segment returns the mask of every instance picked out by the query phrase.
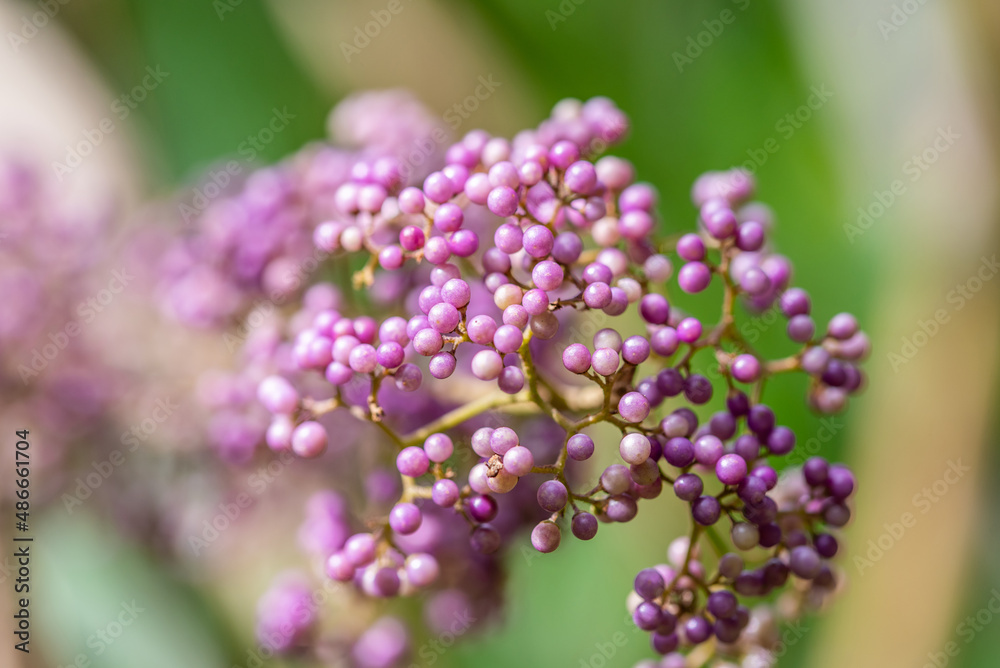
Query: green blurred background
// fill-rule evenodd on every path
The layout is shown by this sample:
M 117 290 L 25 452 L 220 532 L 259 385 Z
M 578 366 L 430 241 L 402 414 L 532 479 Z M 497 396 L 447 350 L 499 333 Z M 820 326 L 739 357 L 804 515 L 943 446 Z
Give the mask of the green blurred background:
M 966 644 L 955 626 L 984 606 L 1000 582 L 996 387 L 997 285 L 991 284 L 911 361 L 894 372 L 886 358 L 938 306 L 949 288 L 974 273 L 980 255 L 996 249 L 996 69 L 1000 22 L 989 3 L 928 3 L 886 35 L 893 3 L 791 3 L 570 0 L 402 0 L 404 10 L 349 62 L 340 46 L 385 3 L 96 0 L 65 5 L 56 20 L 108 91 L 128 91 L 149 65 L 170 73 L 129 120 L 129 132 L 139 152 L 145 198 L 184 189 L 268 122 L 274 108 L 287 108 L 296 118 L 261 153 L 259 161 L 275 161 L 325 133 L 325 115 L 344 94 L 366 87 L 410 86 L 438 114 L 473 90 L 478 75 L 494 75 L 501 85 L 462 128 L 508 133 L 536 124 L 562 97 L 610 96 L 632 118 L 631 136 L 615 152 L 634 161 L 640 178 L 660 188 L 663 225 L 672 232 L 691 225 L 690 184 L 704 170 L 730 167 L 758 157 L 759 197 L 778 214 L 777 243 L 795 262 L 796 282 L 812 292 L 820 320 L 844 309 L 855 312 L 875 336 L 870 391 L 857 402 L 825 453 L 860 467 L 859 521 L 851 528 L 842 563 L 851 581 L 829 616 L 809 619 L 779 666 L 922 666 L 951 639 L 963 649 L 948 665 L 970 667 L 1000 664 L 1000 622 Z M 100 520 L 64 516 L 58 507 L 44 529 L 50 543 L 39 579 L 47 584 L 37 606 L 45 634 L 27 666 L 65 665 L 118 602 L 134 596 L 150 602 L 148 616 L 98 660 L 101 666 L 244 665 L 243 649 L 252 644 L 251 610 L 233 619 L 211 581 L 194 582 L 156 561 L 143 546 L 119 541 Z M 526 557 L 512 550 L 507 622 L 488 634 L 466 639 L 439 659 L 442 666 L 580 666 L 619 630 L 629 639 L 608 665 L 625 666 L 650 655 L 646 640 L 625 621 L 624 598 L 635 571 L 660 558 L 686 520 L 645 511 L 631 524 L 604 531 L 590 544 L 569 543 L 555 555 Z M 860 577 L 850 560 L 911 506 L 911 496 L 942 474 L 953 456 L 974 465 L 975 475 L 942 500 L 895 548 Z M 931 142 L 939 125 L 959 125 L 963 138 L 876 225 L 852 241 L 844 226 L 900 173 L 900 165 Z M 822 426 L 804 407 L 800 384 L 773 386 L 770 398 L 804 440 Z M 780 122 L 824 86 L 834 93 L 791 133 Z M 244 583 L 251 595 L 263 589 L 264 579 Z M 9 3 L 15 18 L 34 5 Z M 770 137 L 779 149 L 759 158 Z M 242 572 L 267 577 L 261 565 Z

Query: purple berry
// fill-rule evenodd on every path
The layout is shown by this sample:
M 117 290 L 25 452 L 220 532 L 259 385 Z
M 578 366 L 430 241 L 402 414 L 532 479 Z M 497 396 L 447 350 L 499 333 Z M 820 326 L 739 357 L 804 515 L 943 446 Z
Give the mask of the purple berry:
M 568 502 L 569 496 L 565 485 L 557 480 L 549 480 L 542 483 L 539 487 L 537 493 L 537 500 L 540 507 L 547 512 L 557 512 L 563 509 Z
M 559 546 L 561 537 L 561 533 L 557 525 L 550 521 L 543 521 L 536 525 L 531 533 L 531 542 L 533 547 L 540 552 L 545 553 L 549 553 L 555 551 Z
M 688 293 L 692 294 L 701 292 L 707 288 L 711 280 L 711 272 L 707 266 L 700 261 L 686 263 L 678 273 L 678 282 L 682 290 Z
M 728 485 L 735 485 L 741 482 L 747 476 L 747 463 L 743 458 L 735 454 L 726 454 L 719 459 L 716 465 L 716 472 L 717 476 L 722 483 Z
M 397 456 L 397 468 L 402 475 L 415 478 L 424 475 L 429 469 L 430 461 L 427 455 L 423 449 L 415 446 L 411 446 L 403 449 Z
M 570 458 L 577 461 L 584 461 L 588 459 L 593 455 L 595 447 L 594 441 L 590 437 L 585 434 L 575 434 L 567 441 L 567 451 Z

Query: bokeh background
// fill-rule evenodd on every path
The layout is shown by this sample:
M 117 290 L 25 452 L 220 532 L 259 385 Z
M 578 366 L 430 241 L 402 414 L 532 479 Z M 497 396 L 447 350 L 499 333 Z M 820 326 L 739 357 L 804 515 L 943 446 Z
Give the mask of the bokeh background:
M 1000 663 L 1000 620 L 981 614 L 975 633 L 958 626 L 1000 598 L 1000 474 L 997 369 L 1000 280 L 988 262 L 998 250 L 1000 6 L 988 0 L 839 2 L 531 0 L 402 0 L 403 11 L 357 53 L 344 50 L 381 2 L 78 0 L 60 4 L 51 22 L 17 47 L 10 39 L 40 4 L 4 1 L 0 13 L 0 149 L 49 164 L 154 67 L 169 73 L 75 173 L 69 184 L 82 201 L 109 197 L 123 222 L 144 216 L 144 203 L 192 187 L 204 170 L 237 153 L 242 141 L 265 125 L 276 107 L 295 117 L 257 156 L 258 164 L 276 160 L 324 134 L 326 113 L 345 94 L 366 88 L 407 87 L 441 115 L 472 92 L 480 75 L 501 84 L 461 126 L 508 134 L 537 123 L 562 97 L 610 96 L 632 119 L 631 137 L 615 152 L 634 161 L 641 178 L 660 187 L 662 220 L 670 231 L 691 225 L 690 185 L 699 172 L 750 163 L 759 179 L 759 196 L 777 211 L 779 248 L 796 261 L 796 282 L 811 291 L 822 315 L 853 310 L 873 336 L 869 389 L 837 423 L 826 453 L 856 465 L 861 484 L 842 562 L 850 583 L 828 615 L 805 619 L 780 666 L 932 666 L 951 640 L 961 649 L 946 665 L 975 668 Z M 272 549 L 293 537 L 282 490 L 268 495 L 222 554 L 192 564 L 163 559 L 154 541 L 119 532 L 98 503 L 70 516 L 58 502 L 37 518 L 35 629 L 30 657 L 1 648 L 2 665 L 65 666 L 87 647 L 88 636 L 127 600 L 136 599 L 148 609 L 118 642 L 93 659 L 96 666 L 242 666 L 252 639 L 253 602 L 275 570 L 294 561 L 292 550 Z M 645 511 L 638 520 L 542 559 L 511 552 L 506 621 L 446 651 L 437 666 L 588 665 L 596 644 L 624 630 L 629 640 L 608 665 L 626 666 L 650 654 L 645 639 L 625 622 L 624 597 L 635 571 L 660 556 L 686 520 Z M 130 471 L 140 492 L 155 496 L 177 480 L 210 480 L 219 463 L 207 456 L 179 457 L 167 450 L 147 456 Z M 806 412 L 799 387 L 777 387 L 771 399 L 805 440 L 825 425 Z M 914 500 L 959 461 L 971 469 L 927 508 Z M 141 350 L 149 340 L 122 325 L 104 333 L 121 350 Z M 906 511 L 918 520 L 886 549 L 870 551 Z M 985 279 L 960 309 L 949 294 L 978 274 Z M 942 308 L 949 320 L 928 337 L 913 337 Z M 896 179 L 906 186 L 886 207 L 887 194 Z M 116 323 L 140 316 L 123 304 Z M 9 573 L 3 572 L 4 610 L 9 606 Z

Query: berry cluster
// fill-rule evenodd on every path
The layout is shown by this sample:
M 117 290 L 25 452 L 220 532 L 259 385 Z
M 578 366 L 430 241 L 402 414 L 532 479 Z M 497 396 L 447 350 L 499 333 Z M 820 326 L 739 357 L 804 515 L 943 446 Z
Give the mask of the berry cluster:
M 801 371 L 809 377 L 808 404 L 820 413 L 837 413 L 865 383 L 859 366 L 871 344 L 851 314 L 838 314 L 819 330 L 807 292 L 791 285 L 791 263 L 771 248 L 772 215 L 753 201 L 754 180 L 742 171 L 708 173 L 696 181 L 691 196 L 699 209 L 697 231 L 675 236 L 661 235 L 655 188 L 635 181 L 630 163 L 601 153 L 626 135 L 628 120 L 608 99 L 561 101 L 547 121 L 508 140 L 476 129 L 446 149 L 437 170 L 418 176 L 402 150 L 365 150 L 336 154 L 348 163 L 312 193 L 297 189 L 295 237 L 266 221 L 283 219 L 287 202 L 250 227 L 228 226 L 242 262 L 249 247 L 262 249 L 248 274 L 223 270 L 262 291 L 268 265 L 286 257 L 266 240 L 297 240 L 306 229 L 330 274 L 350 266 L 357 295 L 345 299 L 325 276 L 315 275 L 299 309 L 284 308 L 286 341 L 272 341 L 256 395 L 271 417 L 264 439 L 271 450 L 313 459 L 328 453 L 346 467 L 354 461 L 343 446 L 343 415 L 378 431 L 394 459 L 397 478 L 368 471 L 370 510 L 355 520 L 342 496 L 326 491 L 310 502 L 302 543 L 332 578 L 379 600 L 426 590 L 479 595 L 456 571 L 500 568 L 494 556 L 518 527 L 531 527 L 530 543 L 540 552 L 556 551 L 567 528 L 580 541 L 594 538 L 601 523 L 628 522 L 666 487 L 689 509 L 693 530 L 673 543 L 667 561 L 638 573 L 628 607 L 667 667 L 685 665 L 680 651 L 725 657 L 756 656 L 767 648 L 762 619 L 770 612 L 749 605 L 789 586 L 804 603 L 816 604 L 838 581 L 828 562 L 839 547 L 830 531 L 847 523 L 855 481 L 848 468 L 813 457 L 799 472 L 779 477 L 780 458 L 795 450 L 796 436 L 761 399 L 768 378 Z M 768 360 L 740 334 L 739 316 L 777 307 L 787 320 L 788 356 Z M 593 426 L 616 428 L 619 462 L 606 467 L 593 488 L 582 487 L 572 469 L 609 443 L 595 442 Z M 669 284 L 675 267 L 680 293 L 715 291 L 722 298 L 717 322 L 688 313 Z M 390 665 L 404 653 L 395 621 L 388 617 L 375 624 L 401 651 L 376 661 L 354 651 L 361 665 Z M 253 178 L 240 198 L 257 201 Z M 339 150 L 312 147 L 312 156 Z M 713 398 L 722 409 L 706 415 Z
M 181 234 L 172 240 L 159 259 L 157 292 L 161 310 L 172 318 L 197 329 L 222 331 L 228 352 L 240 354 L 238 367 L 205 374 L 199 385 L 199 398 L 209 412 L 208 439 L 223 459 L 233 463 L 248 463 L 267 426 L 267 417 L 255 399 L 257 384 L 272 371 L 294 372 L 294 366 L 285 363 L 282 337 L 286 327 L 295 329 L 299 324 L 284 322 L 290 305 L 300 299 L 304 320 L 312 313 L 335 308 L 341 303 L 340 291 L 327 281 L 331 253 L 312 242 L 319 223 L 338 218 L 340 190 L 360 170 L 391 171 L 397 181 L 403 173 L 412 178 L 421 175 L 421 166 L 404 163 L 405 152 L 434 131 L 434 118 L 406 91 L 381 91 L 349 97 L 333 111 L 328 124 L 339 145 L 316 142 L 281 163 L 251 172 L 241 184 L 231 179 L 228 192 L 201 203 L 195 212 L 187 195 L 179 202 Z M 134 246 L 149 245 L 160 240 L 140 238 Z M 153 236 L 149 226 L 140 229 L 140 235 Z M 351 247 L 350 233 L 344 242 Z

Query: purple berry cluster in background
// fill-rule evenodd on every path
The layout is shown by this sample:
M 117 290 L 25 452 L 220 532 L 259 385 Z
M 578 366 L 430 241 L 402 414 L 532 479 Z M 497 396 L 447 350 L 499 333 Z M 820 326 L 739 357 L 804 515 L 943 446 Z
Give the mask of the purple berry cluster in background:
M 58 487 L 64 463 L 72 457 L 74 445 L 101 434 L 126 379 L 103 357 L 99 337 L 93 337 L 91 323 L 107 318 L 104 309 L 130 283 L 131 276 L 105 267 L 111 253 L 102 239 L 113 221 L 111 206 L 86 204 L 71 199 L 34 164 L 4 155 L 0 159 L 0 291 L 4 295 L 3 314 L 0 318 L 0 350 L 4 350 L 0 368 L 0 422 L 18 425 L 29 419 L 39 441 L 47 444 L 36 464 L 46 497 Z
M 370 116 L 384 119 L 385 135 L 402 139 L 351 147 L 312 146 L 282 165 L 252 175 L 241 192 L 212 204 L 174 252 L 163 293 L 169 311 L 202 326 L 245 315 L 268 299 L 268 323 L 247 337 L 240 383 L 251 383 L 271 422 L 260 423 L 259 407 L 238 391 L 238 407 L 219 401 L 240 437 L 223 451 L 250 453 L 261 440 L 274 452 L 331 462 L 331 481 L 364 480 L 364 501 L 341 490 L 319 492 L 310 503 L 299 541 L 330 578 L 376 600 L 425 593 L 428 624 L 443 624 L 461 599 L 483 620 L 499 598 L 502 549 L 530 528 L 530 545 L 543 554 L 557 550 L 566 534 L 587 542 L 605 525 L 633 520 L 641 507 L 690 516 L 690 533 L 672 542 L 666 562 L 640 571 L 627 603 L 636 626 L 648 632 L 660 666 L 684 666 L 684 654 L 773 663 L 774 592 L 783 592 L 783 615 L 819 606 L 840 581 L 829 561 L 839 551 L 835 531 L 849 522 L 855 481 L 847 467 L 814 456 L 800 468 L 781 467 L 781 458 L 795 451 L 796 435 L 763 400 L 764 384 L 778 374 L 805 373 L 808 405 L 821 414 L 839 413 L 866 382 L 858 365 L 870 352 L 869 340 L 847 312 L 817 324 L 808 292 L 792 285 L 792 263 L 772 248 L 772 213 L 753 199 L 754 179 L 743 171 L 708 173 L 691 190 L 698 221 L 690 232 L 670 235 L 656 213 L 656 188 L 636 181 L 631 163 L 602 153 L 625 136 L 629 121 L 609 99 L 561 101 L 543 124 L 506 139 L 476 129 L 417 166 L 408 156 L 407 145 L 424 119 L 410 104 L 394 119 L 383 99 L 372 99 Z M 304 586 L 295 580 L 278 582 L 261 603 L 259 635 L 274 651 L 309 652 L 319 646 L 316 614 L 298 614 Z M 405 653 L 407 630 L 394 617 L 384 617 L 353 643 L 353 660 L 363 666 L 391 666 Z M 776 307 L 787 320 L 788 355 L 768 360 L 740 335 L 740 317 Z M 703 290 L 720 296 L 713 319 L 694 317 L 678 304 Z M 617 460 L 586 485 L 586 459 L 617 448 Z M 356 123 L 366 116 L 364 96 L 350 102 Z M 335 285 L 348 275 L 354 292 Z M 296 267 L 294 285 L 280 280 Z M 713 397 L 722 410 L 705 413 Z

